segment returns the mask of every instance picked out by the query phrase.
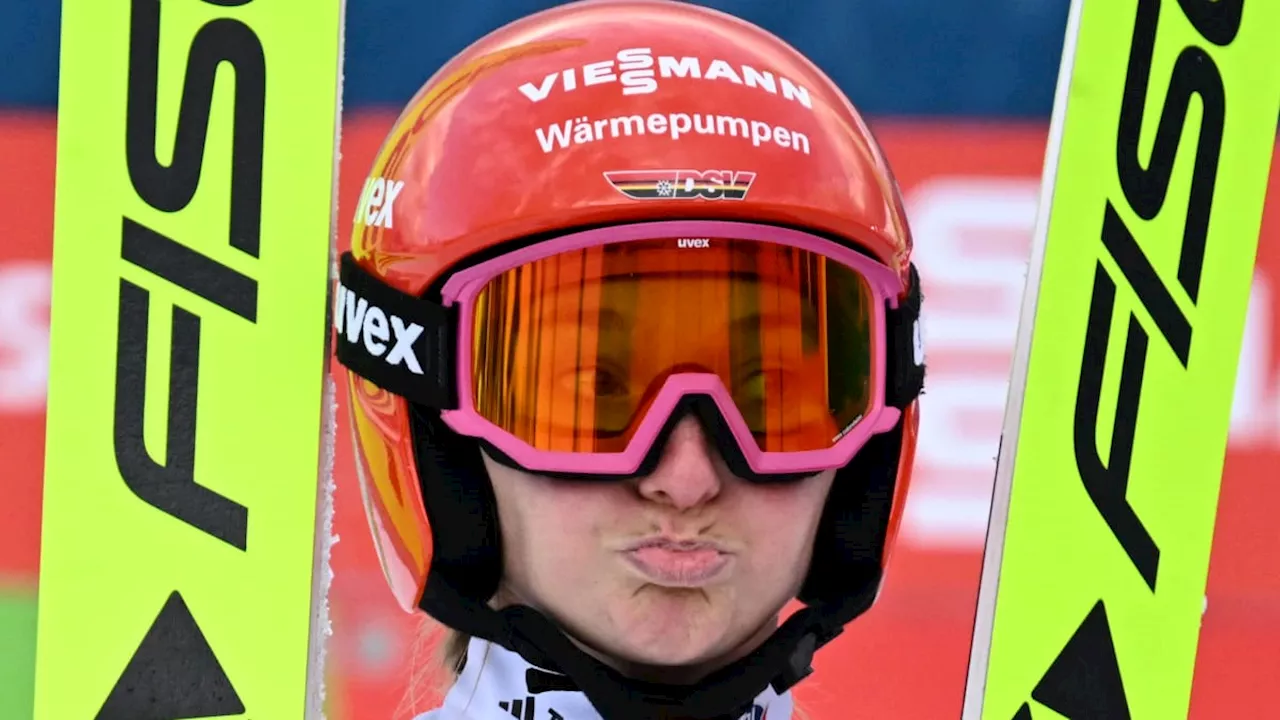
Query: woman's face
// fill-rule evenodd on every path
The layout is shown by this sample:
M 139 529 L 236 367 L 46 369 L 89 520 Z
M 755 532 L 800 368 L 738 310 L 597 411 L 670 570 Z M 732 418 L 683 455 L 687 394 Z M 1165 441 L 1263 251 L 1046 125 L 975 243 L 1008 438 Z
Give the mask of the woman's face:
M 779 611 L 798 591 L 809 566 L 816 529 L 834 474 L 832 470 L 792 484 L 759 485 L 734 477 L 692 416 L 685 418 L 672 433 L 656 472 L 642 479 L 620 482 L 580 483 L 555 480 L 507 468 L 485 458 L 496 496 L 504 544 L 505 578 L 498 602 L 529 604 L 551 617 L 588 651 L 632 676 L 656 680 L 691 680 L 749 653 L 775 629 Z M 679 669 L 668 678 L 663 670 Z

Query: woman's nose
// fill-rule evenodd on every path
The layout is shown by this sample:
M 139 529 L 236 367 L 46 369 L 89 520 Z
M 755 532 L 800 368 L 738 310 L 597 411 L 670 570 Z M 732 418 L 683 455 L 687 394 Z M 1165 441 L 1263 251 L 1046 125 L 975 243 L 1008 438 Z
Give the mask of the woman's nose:
M 715 451 L 695 417 L 689 416 L 679 422 L 669 437 L 658 465 L 654 472 L 640 481 L 639 486 L 640 493 L 649 500 L 670 506 L 677 510 L 683 511 L 709 502 L 720 493 L 722 482 L 714 455 Z

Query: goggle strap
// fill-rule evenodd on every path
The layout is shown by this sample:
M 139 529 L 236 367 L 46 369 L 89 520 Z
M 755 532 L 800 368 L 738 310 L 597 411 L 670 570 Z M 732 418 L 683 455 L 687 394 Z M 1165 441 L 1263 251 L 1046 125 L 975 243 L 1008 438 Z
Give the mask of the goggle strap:
M 458 321 L 458 309 L 399 291 L 363 269 L 349 251 L 340 256 L 339 278 L 332 307 L 332 328 L 336 331 L 335 354 L 340 363 L 357 375 L 385 390 L 414 402 L 440 410 L 453 409 L 458 406 L 456 378 L 456 344 Z
M 922 296 L 917 268 L 913 263 L 909 268 L 909 286 L 907 295 L 896 307 L 886 306 L 886 375 L 885 402 L 887 406 L 904 410 L 919 397 L 923 389 L 925 376 L 925 365 L 920 326 L 920 312 Z

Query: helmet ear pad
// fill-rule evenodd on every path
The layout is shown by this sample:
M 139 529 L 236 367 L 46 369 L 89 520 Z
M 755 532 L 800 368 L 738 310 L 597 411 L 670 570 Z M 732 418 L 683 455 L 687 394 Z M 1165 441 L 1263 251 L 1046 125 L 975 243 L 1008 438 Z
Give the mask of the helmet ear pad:
M 477 442 L 454 432 L 441 420 L 438 411 L 415 404 L 410 409 L 410 431 L 414 440 L 418 479 L 431 532 L 432 553 L 421 606 L 426 609 L 434 590 L 443 590 L 481 604 L 488 602 L 496 594 L 503 572 L 502 538 L 498 519 L 496 497 Z
M 816 535 L 809 571 L 797 598 L 805 604 L 838 604 L 850 597 L 858 595 L 881 583 L 888 532 L 893 515 L 905 420 L 900 420 L 893 429 L 873 436 L 848 465 L 838 470 L 832 483 Z

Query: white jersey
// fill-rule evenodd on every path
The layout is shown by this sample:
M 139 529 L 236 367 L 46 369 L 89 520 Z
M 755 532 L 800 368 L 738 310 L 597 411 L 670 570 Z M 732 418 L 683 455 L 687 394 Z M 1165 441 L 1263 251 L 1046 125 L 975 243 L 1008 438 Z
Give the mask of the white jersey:
M 526 680 L 526 671 L 536 669 L 519 655 L 489 641 L 473 638 L 469 644 L 466 664 L 457 682 L 447 695 L 442 707 L 420 716 L 414 720 L 566 720 L 604 720 L 580 691 L 529 689 Z M 743 716 L 742 720 L 791 720 L 793 704 L 790 692 L 780 695 L 769 688 L 756 698 L 754 708 Z

